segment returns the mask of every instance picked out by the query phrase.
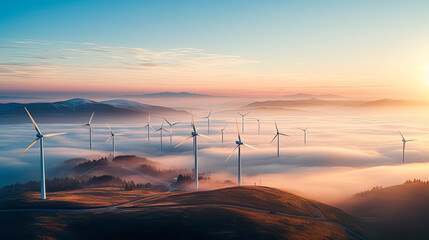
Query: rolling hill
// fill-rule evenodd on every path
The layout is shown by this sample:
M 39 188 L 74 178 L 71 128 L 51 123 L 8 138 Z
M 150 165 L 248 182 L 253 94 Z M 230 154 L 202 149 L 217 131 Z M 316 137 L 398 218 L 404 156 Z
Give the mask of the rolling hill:
M 377 239 L 368 225 L 341 211 L 341 210 L 276 189 L 265 187 L 233 187 L 208 191 L 188 192 L 171 192 L 159 193 L 110 189 L 79 190 L 54 193 L 48 200 L 51 204 L 40 203 L 40 207 L 31 192 L 20 201 L 31 201 L 32 209 L 15 211 L 0 211 L 0 234 L 7 239 L 12 238 L 20 238 L 69 239 L 73 238 L 86 239 L 135 239 L 139 238 L 152 239 Z M 123 199 L 123 203 L 118 203 L 117 199 Z M 75 208 L 83 205 L 87 206 L 80 209 Z M 71 203 L 74 209 L 67 208 Z
M 337 205 L 341 209 L 374 225 L 374 226 L 385 239 L 428 239 L 429 233 L 429 225 L 427 220 L 429 217 L 429 210 L 428 206 L 429 200 L 429 183 L 416 180 L 414 181 L 408 181 L 404 184 L 384 188 L 378 187 L 371 190 L 359 193 Z
M 153 117 L 172 116 L 187 116 L 188 114 L 184 111 L 180 111 L 169 108 L 159 106 L 143 104 L 142 103 L 125 100 L 113 100 L 98 102 L 87 99 L 76 98 L 65 101 L 54 102 L 20 103 L 6 103 L 0 104 L 0 124 L 21 123 L 28 123 L 29 119 L 23 107 L 27 107 L 37 121 L 41 123 L 79 123 L 88 121 L 89 117 L 93 111 L 96 113 L 93 121 L 101 123 L 108 121 L 132 121 L 137 119 L 141 121 L 141 117 L 145 117 L 150 113 Z

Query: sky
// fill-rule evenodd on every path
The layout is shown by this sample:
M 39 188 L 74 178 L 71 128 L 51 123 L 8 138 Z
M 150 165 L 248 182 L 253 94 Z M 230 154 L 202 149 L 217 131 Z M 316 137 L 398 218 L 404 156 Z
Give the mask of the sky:
M 0 0 L 0 95 L 18 95 L 57 92 L 118 93 L 146 93 L 162 91 L 184 91 L 218 95 L 241 96 L 274 96 L 302 92 L 319 94 L 330 93 L 348 96 L 357 96 L 422 99 L 429 100 L 429 28 L 429 1 L 221 1 L 10 1 Z

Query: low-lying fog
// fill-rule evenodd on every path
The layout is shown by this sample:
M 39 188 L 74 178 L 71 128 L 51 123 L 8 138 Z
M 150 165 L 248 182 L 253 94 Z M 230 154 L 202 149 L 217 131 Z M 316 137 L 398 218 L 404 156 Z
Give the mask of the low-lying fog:
M 242 148 L 243 184 L 259 184 L 293 190 L 315 199 L 327 202 L 332 202 L 357 192 L 369 189 L 375 186 L 386 186 L 403 183 L 405 180 L 417 178 L 429 181 L 429 164 L 427 160 L 429 150 L 428 125 L 428 116 L 422 115 L 367 115 L 343 116 L 339 115 L 319 116 L 296 116 L 264 117 L 251 112 L 245 120 L 245 130 L 242 134 L 243 141 L 259 149 Z M 160 150 L 160 133 L 151 131 L 150 143 L 147 139 L 147 130 L 143 128 L 146 120 L 142 119 L 142 125 L 110 125 L 114 131 L 124 135 L 115 137 L 117 154 L 135 154 L 141 156 L 146 156 L 155 161 L 181 168 L 193 169 L 192 140 L 176 149 L 173 147 L 190 134 L 190 119 L 167 119 L 171 122 L 183 121 L 173 128 L 173 136 L 171 145 L 168 133 L 164 133 L 163 144 L 163 151 Z M 38 144 L 18 158 L 19 153 L 35 139 L 35 131 L 31 123 L 21 125 L 0 125 L 0 186 L 31 180 L 39 180 L 40 169 Z M 45 157 L 48 179 L 50 174 L 49 169 L 64 160 L 81 157 L 96 158 L 111 154 L 112 142 L 104 143 L 109 136 L 107 127 L 101 124 L 94 124 L 96 132 L 93 136 L 94 151 L 88 151 L 88 129 L 68 125 L 38 124 L 43 133 L 61 132 L 66 131 L 70 134 L 45 139 Z M 225 160 L 234 148 L 237 135 L 235 120 L 237 118 L 241 132 L 241 118 L 236 114 L 231 114 L 231 118 L 218 118 L 214 112 L 210 124 L 210 135 L 214 140 L 199 137 L 200 172 L 210 172 L 212 178 L 236 181 L 237 157 L 236 152 L 225 164 Z M 269 143 L 275 134 L 274 120 L 276 120 L 281 132 L 289 135 L 280 137 L 280 158 L 276 158 L 276 141 Z M 196 115 L 197 125 L 200 133 L 207 134 L 207 120 L 202 118 L 207 112 L 200 111 Z M 401 130 L 406 138 L 419 140 L 407 143 L 406 148 L 405 164 L 402 164 L 402 140 L 397 130 Z M 303 132 L 297 128 L 308 128 L 307 145 L 303 144 Z M 257 123 L 254 117 L 261 118 L 261 134 L 258 136 Z M 227 126 L 223 145 L 221 141 L 220 129 Z M 151 122 L 157 130 L 162 122 Z

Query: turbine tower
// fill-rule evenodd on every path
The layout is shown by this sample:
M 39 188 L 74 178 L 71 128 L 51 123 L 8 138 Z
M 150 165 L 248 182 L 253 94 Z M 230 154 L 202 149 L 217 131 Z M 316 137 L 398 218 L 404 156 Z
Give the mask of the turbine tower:
M 115 157 L 115 136 L 123 135 L 121 134 L 115 134 L 107 123 L 106 121 L 106 124 L 109 129 L 111 136 L 104 142 L 106 143 L 111 139 L 112 139 L 113 145 L 113 160 Z
M 222 145 L 224 142 L 224 136 L 225 130 L 227 126 L 225 126 L 225 127 L 221 129 L 222 139 Z
M 20 156 L 40 140 L 40 153 L 41 173 L 41 199 L 46 199 L 45 175 L 45 171 L 44 152 L 44 138 L 46 137 L 50 137 L 59 135 L 66 134 L 66 132 L 60 133 L 58 133 L 42 134 L 36 123 L 27 109 L 27 108 L 23 107 L 26 111 L 34 126 L 37 133 L 36 135 L 36 139 L 21 153 L 18 157 Z
M 241 114 L 240 112 L 236 112 L 242 117 L 242 133 L 244 134 L 245 133 L 244 128 L 244 124 L 245 116 L 249 114 L 250 112 L 245 113 L 247 114 Z
M 151 125 L 150 122 L 150 113 L 148 116 L 148 123 L 142 128 L 146 128 L 147 126 L 147 138 L 149 142 L 150 140 L 150 129 L 155 130 Z
M 207 127 L 207 131 L 208 129 L 207 134 L 210 135 L 210 118 L 212 111 L 210 111 L 208 115 L 205 117 L 202 118 L 207 118 L 207 125 L 208 123 Z
M 240 187 L 241 183 L 241 145 L 243 145 L 250 148 L 257 150 L 256 148 L 248 144 L 242 142 L 237 120 L 236 119 L 236 123 L 237 129 L 238 139 L 236 142 L 237 145 L 225 161 L 226 162 L 227 162 L 229 158 L 230 158 L 237 148 L 238 148 L 238 184 Z
M 418 139 L 408 139 L 408 140 L 404 138 L 404 137 L 400 131 L 399 132 L 402 138 L 403 146 L 403 152 L 402 159 L 402 163 L 404 163 L 405 155 L 405 148 L 406 142 L 412 141 L 416 141 Z
M 290 136 L 289 135 L 279 132 L 278 126 L 277 126 L 276 122 L 274 122 L 275 124 L 276 130 L 276 134 L 270 143 L 272 143 L 277 137 L 277 158 L 279 158 L 279 153 L 280 145 L 279 143 L 280 135 L 286 136 Z
M 180 123 L 181 122 L 171 123 L 164 117 L 164 119 L 170 127 L 170 144 L 172 144 L 172 127 Z
M 302 131 L 303 131 L 304 135 L 304 145 L 306 145 L 307 139 L 307 131 L 308 127 L 304 129 L 300 128 L 297 128 Z
M 194 119 L 194 115 L 193 114 L 191 110 L 192 124 L 192 129 L 191 136 L 190 136 L 174 147 L 176 148 L 178 147 L 192 138 L 193 138 L 193 142 L 194 160 L 194 171 L 195 185 L 195 189 L 197 189 L 199 188 L 198 179 L 198 152 L 197 137 L 199 136 L 211 139 L 213 139 L 213 138 L 197 132 L 197 130 Z
M 164 128 L 164 121 L 163 121 L 161 126 L 158 130 L 154 131 L 156 132 L 160 131 L 160 148 L 162 152 L 163 144 L 163 131 L 170 132 Z
M 96 132 L 92 127 L 91 123 L 94 113 L 95 112 L 93 112 L 90 118 L 88 123 L 86 124 L 78 125 L 78 127 L 81 127 L 88 126 L 89 130 L 89 140 L 90 150 L 92 150 L 92 132 L 96 133 L 94 132 Z

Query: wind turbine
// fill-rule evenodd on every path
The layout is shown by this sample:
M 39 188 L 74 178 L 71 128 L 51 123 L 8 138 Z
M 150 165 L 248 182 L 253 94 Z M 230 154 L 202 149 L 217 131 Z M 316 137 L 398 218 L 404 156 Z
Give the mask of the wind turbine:
M 109 129 L 111 136 L 104 142 L 106 143 L 111 139 L 112 139 L 113 145 L 113 160 L 115 157 L 115 136 L 123 135 L 121 134 L 115 134 L 107 123 L 106 121 L 106 124 Z
M 163 127 L 164 125 L 164 121 L 163 121 L 161 126 L 158 130 L 154 131 L 156 132 L 160 131 L 160 148 L 162 152 L 163 140 L 163 131 L 170 132 Z
M 193 113 L 191 110 L 192 124 L 192 129 L 191 136 L 190 136 L 183 141 L 174 147 L 176 148 L 178 147 L 192 138 L 193 138 L 193 142 L 194 160 L 194 171 L 195 177 L 194 175 L 195 181 L 195 189 L 198 189 L 199 185 L 198 184 L 198 152 L 197 137 L 199 136 L 211 139 L 213 139 L 213 138 L 197 132 L 197 128 L 196 127 Z
M 405 152 L 405 146 L 406 142 L 412 141 L 416 141 L 418 139 L 410 139 L 406 140 L 400 131 L 399 132 L 402 138 L 403 146 L 403 156 L 402 161 L 404 164 Z
M 300 128 L 297 128 L 302 131 L 303 131 L 304 135 L 304 145 L 306 145 L 307 139 L 307 131 L 308 127 L 304 129 Z
M 279 158 L 279 151 L 280 147 L 279 143 L 280 135 L 286 136 L 290 136 L 289 135 L 279 132 L 278 126 L 277 126 L 276 122 L 274 122 L 275 124 L 276 130 L 276 134 L 270 143 L 272 143 L 277 137 L 277 158 Z
M 88 123 L 86 124 L 78 125 L 78 127 L 82 127 L 87 126 L 89 127 L 89 136 L 90 150 L 92 150 L 92 132 L 96 133 L 94 132 L 96 132 L 92 127 L 91 123 L 94 113 L 95 112 L 93 112 L 90 118 Z
M 225 161 L 226 162 L 227 162 L 229 158 L 230 158 L 237 148 L 238 148 L 238 184 L 240 187 L 241 183 L 241 145 L 243 145 L 250 148 L 257 150 L 256 148 L 248 144 L 242 142 L 237 120 L 236 121 L 237 131 L 238 137 L 238 141 L 236 141 L 237 146 L 234 149 Z
M 258 118 L 253 118 L 257 121 L 258 125 L 258 135 L 260 135 L 260 119 Z
M 210 111 L 208 115 L 205 117 L 202 118 L 207 118 L 207 125 L 208 123 L 207 127 L 208 125 L 207 129 L 208 129 L 207 133 L 209 136 L 210 132 L 210 118 L 212 111 Z
M 52 133 L 43 135 L 36 123 L 27 109 L 27 108 L 23 107 L 26 111 L 34 126 L 37 133 L 36 135 L 36 139 L 21 153 L 18 157 L 20 156 L 40 140 L 40 153 L 41 173 L 41 199 L 46 199 L 45 174 L 45 170 L 44 153 L 44 138 L 46 137 L 50 137 L 64 134 L 68 134 L 66 132 L 60 133 Z
M 150 129 L 155 130 L 151 125 L 150 122 L 150 113 L 148 116 L 148 123 L 142 128 L 146 128 L 147 126 L 147 138 L 149 142 L 150 140 Z
M 172 127 L 180 123 L 181 122 L 171 123 L 164 117 L 164 119 L 170 127 L 170 145 L 172 142 Z
M 242 119 L 242 133 L 244 134 L 245 133 L 244 130 L 244 124 L 245 116 L 249 114 L 250 112 L 245 113 L 247 114 L 241 114 L 240 112 L 236 112 L 240 115 L 241 115 Z
M 222 145 L 224 142 L 224 136 L 225 130 L 227 126 L 225 126 L 225 127 L 221 129 L 222 139 Z

